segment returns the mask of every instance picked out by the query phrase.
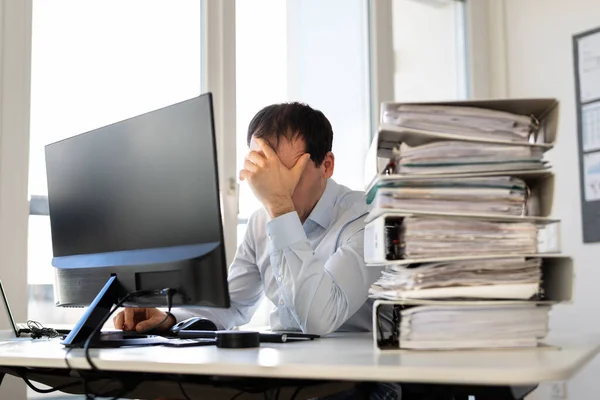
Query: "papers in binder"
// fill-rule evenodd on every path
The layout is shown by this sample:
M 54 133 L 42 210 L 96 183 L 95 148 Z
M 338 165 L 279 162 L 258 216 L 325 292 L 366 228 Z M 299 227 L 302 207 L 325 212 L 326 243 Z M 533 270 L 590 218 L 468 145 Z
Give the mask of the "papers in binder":
M 536 347 L 539 339 L 544 338 L 548 331 L 548 317 L 549 307 L 540 305 L 524 303 L 520 304 L 491 306 L 475 305 L 448 306 L 444 305 L 412 307 L 401 311 L 401 317 L 399 325 L 399 344 L 402 349 L 440 350 L 494 348 L 521 348 Z
M 456 141 L 439 141 L 419 146 L 411 147 L 403 143 L 393 151 L 394 156 L 392 162 L 395 173 L 404 174 L 414 174 L 465 173 L 469 172 L 523 170 L 548 168 L 543 160 L 543 150 L 538 147 L 517 146 Z
M 510 141 L 527 143 L 534 140 L 539 128 L 539 123 L 534 117 L 490 109 L 474 107 L 435 105 L 418 105 L 402 104 L 384 110 L 382 117 L 382 123 L 410 129 L 453 134 L 467 138 L 478 138 Z
M 388 249 L 388 259 L 416 259 L 428 257 L 451 257 L 464 255 L 525 254 L 537 253 L 537 228 L 535 223 L 527 221 L 521 222 L 505 222 L 465 218 L 445 218 L 410 216 L 390 221 L 386 228 L 386 240 L 392 244 Z
M 466 178 L 445 179 L 390 181 L 385 183 L 385 187 L 378 188 L 373 199 L 374 209 L 387 209 L 410 210 L 418 212 L 432 211 L 454 213 L 480 213 L 517 216 L 527 215 L 528 188 L 523 180 L 506 176 L 498 177 Z
M 483 260 L 466 260 L 447 262 L 416 264 L 407 266 L 395 265 L 387 265 L 379 280 L 373 284 L 369 292 L 370 297 L 391 300 L 418 299 L 439 299 L 462 298 L 493 299 L 511 299 L 526 300 L 540 294 L 541 276 L 541 258 L 528 259 L 516 257 L 512 258 L 489 259 Z

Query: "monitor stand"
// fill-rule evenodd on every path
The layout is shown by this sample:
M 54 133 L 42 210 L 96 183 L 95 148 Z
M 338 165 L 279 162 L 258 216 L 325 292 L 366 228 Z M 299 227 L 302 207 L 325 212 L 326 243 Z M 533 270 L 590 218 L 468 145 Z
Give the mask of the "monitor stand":
M 62 342 L 66 347 L 79 348 L 83 348 L 86 342 L 90 336 L 98 326 L 103 326 L 110 316 L 110 312 L 113 306 L 118 303 L 118 292 L 119 284 L 116 275 L 112 275 L 75 326 Z M 158 336 L 124 332 L 97 332 L 95 337 L 90 344 L 90 348 L 105 347 L 144 346 L 155 345 L 165 343 L 168 339 Z

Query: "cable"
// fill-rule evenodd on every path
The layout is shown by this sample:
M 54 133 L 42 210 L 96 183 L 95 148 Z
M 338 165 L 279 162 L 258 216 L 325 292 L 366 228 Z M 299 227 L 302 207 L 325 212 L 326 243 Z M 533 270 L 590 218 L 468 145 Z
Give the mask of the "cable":
M 177 383 L 179 387 L 181 392 L 186 400 L 191 400 L 191 398 L 189 397 L 184 389 L 182 384 L 180 380 L 178 380 Z
M 145 334 L 151 332 L 152 332 L 160 327 L 171 317 L 175 318 L 173 314 L 171 313 L 172 305 L 172 301 L 173 297 L 177 290 L 168 288 L 169 289 L 162 289 L 164 290 L 162 292 L 166 295 L 167 299 L 167 304 L 168 310 L 166 313 L 165 317 L 161 322 L 156 324 L 152 327 L 146 329 L 141 332 L 138 333 L 141 334 Z
M 86 340 L 83 347 L 86 359 L 92 370 L 98 370 L 89 353 L 91 343 L 104 325 L 112 315 L 117 310 L 129 299 L 135 297 L 152 294 L 165 294 L 167 298 L 168 310 L 166 317 L 162 322 L 149 330 L 153 330 L 165 323 L 170 315 L 171 315 L 172 301 L 174 295 L 178 291 L 168 288 L 166 289 L 150 291 L 148 290 L 133 292 L 129 293 L 117 303 L 93 330 Z M 84 388 L 85 400 L 95 399 L 95 396 L 90 394 L 87 379 L 79 372 Z M 68 360 L 68 357 L 73 348 L 69 348 L 65 355 L 65 362 L 69 370 L 74 371 Z M 42 329 L 49 329 L 45 328 L 35 321 L 31 321 L 32 323 L 30 329 L 34 332 L 33 328 Z M 54 389 L 49 389 L 50 393 L 61 389 Z M 29 383 L 28 385 L 35 391 L 35 388 Z M 185 395 L 185 391 L 183 391 L 183 387 L 180 385 L 182 392 Z M 71 383 L 69 387 L 79 384 Z M 189 397 L 185 396 L 186 400 L 191 400 Z M 115 400 L 119 398 L 119 395 Z
M 295 400 L 298 395 L 303 388 L 304 388 L 303 386 L 299 386 L 294 392 L 290 398 L 290 400 Z
M 37 387 L 27 378 L 25 374 L 15 369 L 14 371 L 26 384 L 30 388 L 35 392 L 42 394 L 47 394 L 52 393 L 57 391 L 61 391 L 68 388 L 77 386 L 81 383 L 77 382 L 71 382 L 47 389 L 42 389 Z
M 230 399 L 230 400 L 234 400 L 241 396 L 243 394 L 247 392 L 241 391 L 233 395 Z
M 90 345 L 92 341 L 96 336 L 104 325 L 112 315 L 117 310 L 128 300 L 133 297 L 138 297 L 150 294 L 165 294 L 167 298 L 168 312 L 164 320 L 156 326 L 151 328 L 153 330 L 165 322 L 171 314 L 172 302 L 173 297 L 176 292 L 175 289 L 168 288 L 155 291 L 150 291 L 146 290 L 142 291 L 132 292 L 128 294 L 115 305 L 111 310 L 94 329 L 87 339 L 84 345 L 84 349 L 85 357 L 88 363 L 93 370 L 98 370 L 97 366 L 93 362 L 89 354 Z
M 84 395 L 86 400 L 91 397 L 90 396 L 88 392 L 88 387 L 86 379 L 80 372 L 76 372 L 78 373 L 82 383 L 84 390 Z M 69 355 L 73 348 L 69 348 L 66 353 L 65 356 L 64 360 L 67 366 L 68 370 L 72 371 L 76 371 L 70 364 L 68 360 Z
M 98 370 L 97 366 L 92 362 L 89 352 L 91 342 L 99 332 L 103 326 L 113 313 L 126 302 L 130 298 L 136 296 L 138 292 L 133 292 L 128 294 L 116 304 L 106 316 L 102 320 L 92 331 L 88 337 L 84 344 L 84 349 L 85 357 L 92 370 Z
M 27 323 L 28 328 L 31 330 L 31 339 L 37 339 L 43 337 L 54 338 L 59 336 L 59 333 L 55 329 L 49 328 L 44 327 L 40 322 L 32 320 L 28 320 Z

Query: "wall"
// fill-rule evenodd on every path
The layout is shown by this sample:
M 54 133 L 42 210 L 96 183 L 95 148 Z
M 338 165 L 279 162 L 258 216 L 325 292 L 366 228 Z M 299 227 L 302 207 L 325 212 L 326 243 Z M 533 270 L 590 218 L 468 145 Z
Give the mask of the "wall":
M 600 26 L 600 0 L 505 0 L 505 29 L 507 93 L 508 97 L 554 97 L 560 100 L 560 121 L 557 147 L 548 154 L 556 172 L 555 216 L 562 219 L 562 250 L 574 258 L 576 269 L 575 298 L 573 304 L 556 307 L 551 316 L 551 330 L 556 331 L 566 331 L 577 334 L 587 334 L 600 332 L 600 323 L 597 292 L 600 285 L 600 270 L 597 264 L 600 257 L 600 244 L 583 244 L 580 202 L 579 175 L 576 130 L 575 95 L 572 48 L 572 35 L 593 28 Z M 596 399 L 600 390 L 600 356 L 593 361 L 568 383 L 567 398 L 576 400 Z M 545 391 L 541 390 L 537 398 L 553 398 Z

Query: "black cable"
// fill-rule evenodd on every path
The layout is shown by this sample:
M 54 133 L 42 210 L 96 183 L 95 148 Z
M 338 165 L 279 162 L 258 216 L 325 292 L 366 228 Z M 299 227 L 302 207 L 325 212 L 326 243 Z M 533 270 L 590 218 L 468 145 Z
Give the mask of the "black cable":
M 57 391 L 61 391 L 68 388 L 73 387 L 80 385 L 80 382 L 71 382 L 47 389 L 42 389 L 35 386 L 26 376 L 26 375 L 17 370 L 13 370 L 26 384 L 27 386 L 35 392 L 42 394 L 47 394 L 52 393 Z
M 304 388 L 303 386 L 299 386 L 294 392 L 290 398 L 290 400 L 295 400 L 298 395 L 303 388 Z
M 241 396 L 243 394 L 247 392 L 241 391 L 233 395 L 230 399 L 230 400 L 234 400 Z
M 84 395 L 86 400 L 90 397 L 88 393 L 88 387 L 86 379 L 79 371 L 78 373 L 81 380 L 81 384 L 83 385 L 84 391 Z M 68 357 L 73 348 L 69 348 L 66 353 L 65 356 L 64 360 L 67 366 L 68 370 L 72 371 L 76 371 L 77 370 L 73 369 L 68 360 Z
M 96 398 L 96 396 L 92 394 L 90 394 L 90 392 L 87 379 L 83 379 L 84 392 L 86 400 L 92 400 Z
M 68 370 L 72 371 L 74 370 L 71 366 L 68 360 L 68 357 L 70 353 L 73 349 L 74 348 L 68 348 L 66 353 L 65 356 L 64 360 L 67 366 Z
M 92 370 L 98 370 L 97 366 L 93 362 L 90 357 L 89 353 L 91 342 L 96 336 L 100 331 L 103 326 L 113 313 L 125 303 L 130 298 L 136 296 L 140 292 L 133 292 L 128 294 L 115 305 L 111 310 L 103 319 L 93 330 L 86 340 L 84 344 L 84 349 L 85 357 Z
M 186 400 L 191 400 L 191 398 L 189 397 L 184 389 L 182 384 L 180 380 L 178 380 L 177 383 L 179 387 L 182 394 Z
M 104 325 L 112 315 L 117 310 L 128 300 L 133 297 L 138 297 L 144 295 L 162 293 L 166 294 L 167 298 L 168 310 L 166 317 L 161 323 L 150 329 L 153 330 L 165 323 L 171 314 L 172 300 L 176 290 L 171 288 L 158 291 L 148 291 L 148 290 L 129 293 L 114 306 L 110 311 L 94 329 L 88 337 L 83 347 L 84 349 L 85 357 L 92 370 L 99 370 L 92 360 L 89 353 L 91 343 Z M 90 394 L 87 380 L 80 372 L 80 376 L 83 382 L 85 398 L 87 400 L 96 398 Z M 74 349 L 69 347 L 65 355 L 65 362 L 69 370 L 76 371 L 71 366 L 68 360 L 69 353 Z M 48 389 L 52 392 L 61 389 Z M 180 386 L 184 395 L 185 393 L 182 386 Z M 186 400 L 192 400 L 190 398 L 186 396 Z M 30 386 L 34 391 L 35 391 L 34 387 Z M 73 382 L 71 385 L 75 385 Z
M 151 331 L 162 325 L 168 318 L 171 314 L 172 302 L 173 297 L 176 292 L 175 289 L 168 288 L 157 291 L 150 291 L 146 290 L 142 291 L 132 292 L 128 294 L 115 305 L 111 310 L 94 329 L 87 339 L 84 345 L 84 351 L 86 359 L 93 370 L 98 370 L 97 366 L 93 362 L 89 354 L 90 345 L 92 341 L 100 331 L 104 325 L 112 315 L 117 310 L 129 299 L 135 297 L 139 297 L 145 295 L 159 293 L 163 293 L 167 296 L 168 311 L 164 320 L 159 324 L 151 328 Z
M 160 322 L 151 327 L 136 333 L 141 335 L 153 332 L 165 323 L 171 316 L 175 318 L 173 314 L 170 311 L 170 306 L 168 312 L 166 312 L 165 318 Z
M 59 333 L 55 329 L 49 328 L 44 327 L 40 322 L 32 320 L 28 320 L 27 325 L 31 332 L 31 339 L 37 339 L 43 337 L 54 338 L 59 336 Z

